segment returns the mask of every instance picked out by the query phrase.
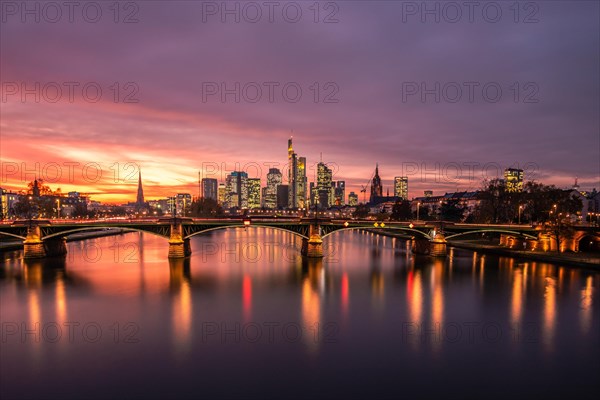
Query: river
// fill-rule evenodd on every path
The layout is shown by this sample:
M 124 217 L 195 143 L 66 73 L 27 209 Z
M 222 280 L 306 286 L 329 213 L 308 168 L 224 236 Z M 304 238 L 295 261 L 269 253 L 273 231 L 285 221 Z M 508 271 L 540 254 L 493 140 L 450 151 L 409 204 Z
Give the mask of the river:
M 600 390 L 600 274 L 592 271 L 450 248 L 446 260 L 412 255 L 406 241 L 364 232 L 341 231 L 326 238 L 324 260 L 302 260 L 299 239 L 290 233 L 260 228 L 219 230 L 191 238 L 192 257 L 169 262 L 167 240 L 147 233 L 131 233 L 68 243 L 68 256 L 59 259 L 23 260 L 21 251 L 5 252 L 0 261 L 0 315 L 2 324 L 0 397 L 4 398 L 177 398 L 218 397 L 300 398 L 307 397 L 352 398 L 362 397 L 471 398 L 574 397 Z

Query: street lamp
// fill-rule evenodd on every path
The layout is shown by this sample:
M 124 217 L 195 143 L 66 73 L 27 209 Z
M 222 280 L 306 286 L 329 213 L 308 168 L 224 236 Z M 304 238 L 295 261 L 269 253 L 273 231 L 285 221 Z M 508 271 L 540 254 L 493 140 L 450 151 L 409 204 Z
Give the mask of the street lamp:
M 419 216 L 420 204 L 422 203 L 418 202 L 417 203 L 417 221 L 419 221 Z
M 523 207 L 522 205 L 519 205 L 518 210 L 518 223 L 520 226 L 521 222 L 521 214 Z

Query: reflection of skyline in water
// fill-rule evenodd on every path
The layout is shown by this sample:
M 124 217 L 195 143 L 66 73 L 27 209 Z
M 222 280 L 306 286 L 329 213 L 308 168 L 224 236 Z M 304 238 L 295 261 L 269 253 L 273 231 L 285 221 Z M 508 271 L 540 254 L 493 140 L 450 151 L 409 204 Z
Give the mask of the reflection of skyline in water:
M 466 342 L 451 343 L 444 338 L 444 330 L 451 324 L 495 322 L 504 330 L 505 340 L 513 351 L 529 351 L 534 348 L 550 357 L 557 356 L 564 341 L 588 343 L 598 334 L 599 315 L 597 293 L 599 275 L 586 271 L 477 253 L 453 248 L 445 260 L 411 255 L 406 241 L 357 232 L 336 233 L 325 240 L 340 240 L 335 259 L 307 260 L 296 254 L 301 245 L 292 235 L 279 231 L 236 229 L 192 238 L 193 257 L 183 260 L 165 260 L 167 245 L 163 239 L 146 234 L 135 233 L 91 240 L 103 251 L 99 260 L 90 262 L 81 257 L 86 245 L 75 241 L 68 244 L 71 255 L 63 259 L 31 260 L 24 262 L 18 252 L 6 253 L 0 274 L 3 320 L 27 322 L 28 326 L 54 322 L 61 326 L 69 321 L 97 321 L 108 330 L 111 323 L 133 321 L 139 325 L 144 338 L 160 353 L 161 347 L 167 347 L 170 358 L 162 361 L 184 365 L 205 356 L 191 354 L 213 352 L 221 345 L 217 332 L 210 346 L 202 341 L 204 324 L 227 322 L 228 326 L 273 323 L 302 327 L 301 347 L 296 350 L 295 342 L 282 340 L 281 332 L 275 331 L 275 343 L 264 352 L 294 352 L 294 357 L 326 357 L 328 346 L 323 341 L 323 332 L 315 338 L 313 329 L 332 323 L 339 325 L 340 347 L 350 354 L 368 343 L 376 349 L 386 344 L 384 331 L 394 336 L 390 349 L 410 350 L 410 354 L 445 356 Z M 43 372 L 49 344 L 42 342 L 26 344 L 23 353 L 29 355 L 19 362 L 38 366 Z M 538 327 L 539 340 L 532 343 L 509 343 L 511 326 L 533 324 Z M 124 262 L 122 250 L 116 259 L 114 248 L 116 241 L 123 251 L 126 244 L 133 243 L 137 252 L 135 262 Z M 61 341 L 51 350 L 67 359 L 75 357 L 75 346 Z M 410 323 L 419 330 L 405 342 L 402 337 L 402 323 Z M 247 240 L 253 243 L 253 254 L 236 242 Z M 242 331 L 240 348 L 252 348 L 253 343 L 245 342 Z M 463 349 L 468 352 L 476 348 L 477 343 Z M 264 330 L 262 341 L 263 346 L 268 333 Z

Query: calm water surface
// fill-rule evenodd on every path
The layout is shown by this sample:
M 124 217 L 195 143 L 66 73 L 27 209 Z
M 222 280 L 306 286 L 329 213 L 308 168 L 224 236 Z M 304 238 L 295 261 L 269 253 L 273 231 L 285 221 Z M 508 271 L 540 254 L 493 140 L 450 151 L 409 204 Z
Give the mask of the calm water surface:
M 401 398 L 540 398 L 575 397 L 600 390 L 600 273 L 453 249 L 445 261 L 411 255 L 405 241 L 356 232 L 339 232 L 326 239 L 326 257 L 321 261 L 303 261 L 299 255 L 300 241 L 289 233 L 250 228 L 215 232 L 192 238 L 193 256 L 187 260 L 167 261 L 167 241 L 157 236 L 136 233 L 69 243 L 67 258 L 24 262 L 21 251 L 6 253 L 0 263 L 0 299 L 2 328 L 0 397 L 4 398 L 137 398 L 260 397 L 308 397 L 349 398 L 371 396 Z

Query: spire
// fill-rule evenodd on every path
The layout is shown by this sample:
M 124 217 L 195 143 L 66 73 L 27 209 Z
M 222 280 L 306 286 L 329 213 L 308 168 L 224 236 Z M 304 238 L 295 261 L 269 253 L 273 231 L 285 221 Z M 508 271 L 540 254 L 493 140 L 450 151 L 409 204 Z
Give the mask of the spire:
M 136 204 L 136 208 L 140 208 L 144 207 L 145 203 L 144 198 L 142 183 L 141 174 L 141 170 L 140 168 L 138 179 L 138 186 Z

